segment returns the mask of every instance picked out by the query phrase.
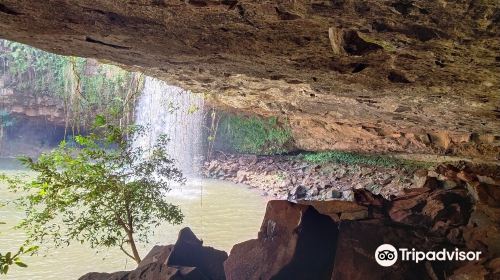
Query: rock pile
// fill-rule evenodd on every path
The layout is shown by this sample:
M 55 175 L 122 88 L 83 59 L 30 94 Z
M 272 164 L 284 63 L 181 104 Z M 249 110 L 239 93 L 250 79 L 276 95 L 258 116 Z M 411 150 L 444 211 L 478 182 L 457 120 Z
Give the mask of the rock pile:
M 402 169 L 371 166 L 356 166 L 352 165 L 327 163 L 321 164 L 312 163 L 285 156 L 261 156 L 227 155 L 220 154 L 212 160 L 205 163 L 203 170 L 206 177 L 231 181 L 237 183 L 242 183 L 261 190 L 267 195 L 273 196 L 278 199 L 299 200 L 303 199 L 314 200 L 329 200 L 334 199 L 353 200 L 353 189 L 366 189 L 373 193 L 382 195 L 387 198 L 403 194 L 403 189 L 411 188 L 415 185 L 411 173 Z

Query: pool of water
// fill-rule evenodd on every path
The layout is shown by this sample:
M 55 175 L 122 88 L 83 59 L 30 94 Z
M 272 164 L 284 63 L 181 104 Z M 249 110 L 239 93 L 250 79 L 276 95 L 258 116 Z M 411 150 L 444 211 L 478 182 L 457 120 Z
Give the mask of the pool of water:
M 161 245 L 170 244 L 176 242 L 178 230 L 187 226 L 191 228 L 197 236 L 203 240 L 205 246 L 211 246 L 228 252 L 234 244 L 256 237 L 264 214 L 267 199 L 258 192 L 245 186 L 214 180 L 191 180 L 186 185 L 172 188 L 168 195 L 168 200 L 180 206 L 185 216 L 183 224 L 178 226 L 174 226 L 166 224 L 157 228 L 150 244 L 141 244 L 140 249 L 143 257 L 155 245 Z M 38 255 L 23 257 L 24 262 L 28 264 L 28 268 L 12 267 L 7 276 L 0 276 L 0 279 L 46 279 L 59 280 L 76 279 L 88 272 L 109 272 L 135 269 L 135 263 L 129 259 L 118 249 L 102 249 L 99 253 L 83 245 L 75 244 L 68 247 L 60 248 L 43 248 Z M 0 208 L 0 220 L 7 223 L 0 226 L 0 252 L 13 251 L 24 241 L 24 233 L 12 228 L 23 216 L 23 212 L 11 205 Z M 0 172 L 10 174 L 27 173 L 13 160 L 0 159 Z M 15 195 L 9 192 L 4 184 L 0 184 L 0 203 L 14 199 Z

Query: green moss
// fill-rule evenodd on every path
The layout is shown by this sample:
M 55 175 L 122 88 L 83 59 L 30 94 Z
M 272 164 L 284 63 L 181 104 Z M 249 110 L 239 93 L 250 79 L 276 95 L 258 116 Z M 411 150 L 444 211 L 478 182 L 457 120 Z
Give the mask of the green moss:
M 392 44 L 389 42 L 378 39 L 371 37 L 370 37 L 365 34 L 359 33 L 359 36 L 364 40 L 367 42 L 375 44 L 381 46 L 385 51 L 392 52 L 396 51 L 396 47 Z
M 373 155 L 342 151 L 329 151 L 327 152 L 321 152 L 302 155 L 300 157 L 307 161 L 317 163 L 325 163 L 329 162 L 353 165 L 363 165 L 376 166 L 388 168 L 400 168 L 411 171 L 421 168 L 428 168 L 433 165 L 431 163 L 416 161 L 395 158 L 387 155 Z

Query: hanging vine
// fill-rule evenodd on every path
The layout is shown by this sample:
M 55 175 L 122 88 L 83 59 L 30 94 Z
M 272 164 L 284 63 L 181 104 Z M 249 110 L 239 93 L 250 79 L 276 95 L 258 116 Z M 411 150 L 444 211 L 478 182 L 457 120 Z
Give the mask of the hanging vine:
M 142 90 L 144 79 L 143 74 L 128 72 L 118 67 L 99 63 L 92 59 L 60 56 L 18 43 L 4 40 L 0 40 L 0 60 L 3 65 L 2 72 L 7 78 L 6 86 L 14 89 L 16 94 L 27 94 L 39 96 L 47 96 L 60 102 L 64 109 L 65 121 L 65 135 L 73 135 L 83 132 L 93 121 L 94 117 L 98 114 L 103 116 L 112 123 L 125 127 L 133 122 L 134 108 L 137 97 Z
M 216 140 L 217 132 L 220 120 L 221 120 L 221 116 L 214 107 L 210 111 L 210 125 L 208 128 L 208 134 L 209 134 L 207 139 L 208 144 L 207 151 L 207 160 L 211 159 L 213 155 L 213 152 Z

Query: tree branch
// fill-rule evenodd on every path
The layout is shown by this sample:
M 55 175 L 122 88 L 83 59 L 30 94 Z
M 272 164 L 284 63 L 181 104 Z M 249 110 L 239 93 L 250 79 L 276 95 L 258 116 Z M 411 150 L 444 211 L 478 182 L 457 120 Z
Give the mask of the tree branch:
M 120 248 L 122 252 L 128 256 L 129 257 L 135 260 L 134 256 L 127 252 L 123 247 L 123 243 L 119 245 Z
M 120 215 L 116 215 L 116 218 L 119 225 L 123 227 L 123 228 L 126 232 L 127 233 L 131 232 L 133 230 L 129 228 L 128 228 L 126 223 L 121 219 L 122 218 L 118 216 Z

